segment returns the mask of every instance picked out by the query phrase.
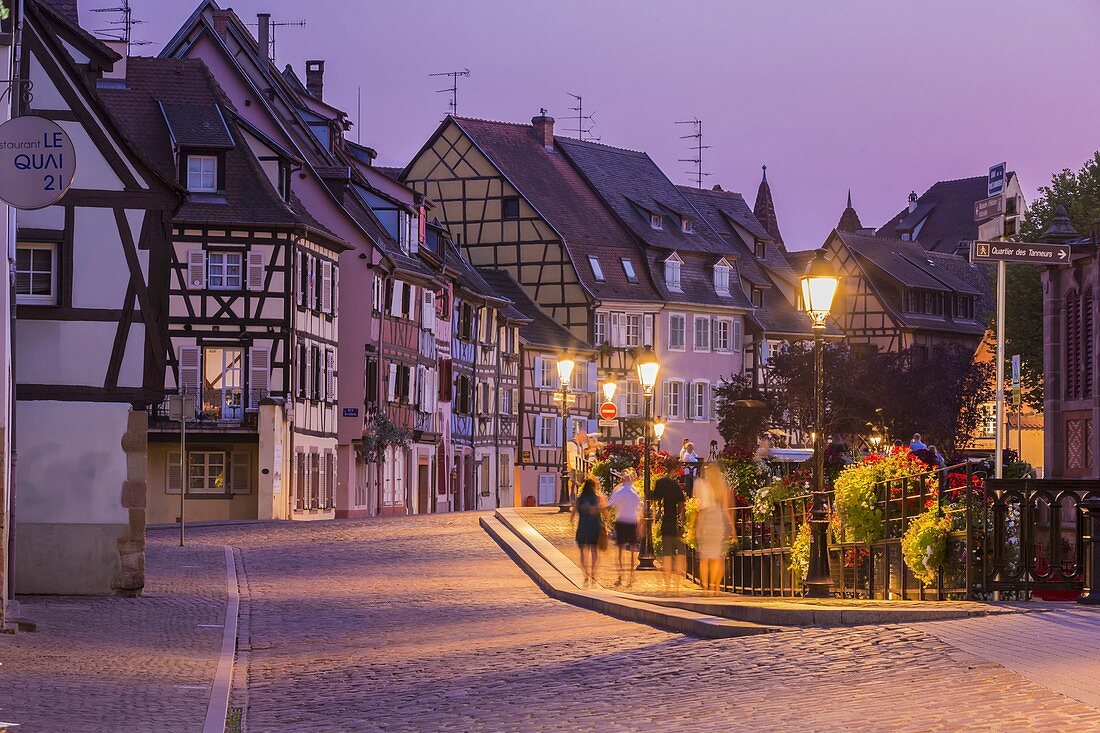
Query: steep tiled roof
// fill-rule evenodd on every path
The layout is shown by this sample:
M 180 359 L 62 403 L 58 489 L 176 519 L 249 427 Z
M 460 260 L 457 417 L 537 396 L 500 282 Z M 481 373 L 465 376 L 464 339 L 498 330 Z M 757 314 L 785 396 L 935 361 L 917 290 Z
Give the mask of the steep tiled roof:
M 563 238 L 581 282 L 597 298 L 607 300 L 626 300 L 649 301 L 657 299 L 658 295 L 644 277 L 641 266 L 641 257 L 629 234 L 611 214 L 578 172 L 559 150 L 547 152 L 536 139 L 530 125 L 500 122 L 461 117 L 452 119 L 455 123 Z M 619 262 L 621 258 L 630 259 L 641 277 L 638 283 L 629 282 Z M 604 281 L 595 280 L 587 259 L 588 254 L 599 256 L 605 277 Z
M 766 173 L 767 166 L 765 164 L 762 168 L 763 172 L 753 209 L 753 213 L 769 236 L 781 247 L 786 248 L 780 232 L 774 204 Z
M 132 143 L 139 147 L 162 175 L 173 180 L 178 177 L 170 129 L 162 110 L 162 103 L 171 104 L 175 110 L 174 119 L 189 130 L 202 129 L 186 119 L 185 109 L 193 109 L 196 120 L 217 119 L 224 127 L 223 133 L 239 144 L 226 152 L 225 196 L 214 194 L 190 195 L 175 216 L 179 221 L 225 223 L 253 223 L 277 225 L 301 224 L 325 231 L 295 198 L 289 205 L 283 201 L 249 149 L 233 130 L 235 126 L 230 116 L 221 114 L 217 108 L 228 104 L 202 61 L 133 57 L 128 60 L 125 87 L 101 88 L 99 94 Z
M 836 227 L 837 231 L 854 233 L 863 228 L 857 213 L 852 205 L 851 192 L 849 189 L 847 202 L 847 206 L 843 212 Z
M 878 230 L 877 235 L 895 238 L 908 234 L 919 242 L 926 250 L 955 254 L 960 241 L 977 240 L 979 223 L 973 220 L 973 205 L 977 201 L 987 197 L 987 178 L 983 175 L 977 177 L 937 182 L 918 198 L 916 209 L 910 213 L 908 205 Z
M 74 26 L 79 26 L 79 19 L 78 4 L 77 0 L 38 0 L 39 3 L 45 5 Z
M 177 146 L 228 149 L 235 145 L 218 105 L 213 104 L 209 106 L 167 101 L 159 102 L 171 135 Z
M 527 295 L 519 284 L 506 271 L 478 268 L 480 274 L 496 292 L 511 301 L 515 309 L 529 320 L 520 326 L 520 334 L 522 339 L 532 345 L 560 350 L 591 351 L 589 346 L 543 312 Z

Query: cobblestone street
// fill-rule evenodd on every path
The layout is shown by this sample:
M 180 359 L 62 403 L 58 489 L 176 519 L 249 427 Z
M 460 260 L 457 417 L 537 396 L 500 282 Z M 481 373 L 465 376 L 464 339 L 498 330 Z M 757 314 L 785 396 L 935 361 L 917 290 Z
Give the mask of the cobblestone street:
M 968 620 L 940 626 L 936 637 L 919 625 L 803 630 L 726 640 L 699 640 L 617 620 L 547 599 L 478 526 L 475 514 L 356 521 L 237 525 L 195 528 L 184 554 L 168 546 L 169 532 L 152 532 L 151 588 L 143 600 L 32 600 L 23 607 L 41 623 L 41 632 L 1 638 L 3 696 L 0 717 L 24 723 L 22 730 L 200 730 L 207 692 L 178 686 L 209 683 L 216 657 L 218 629 L 205 638 L 199 624 L 220 624 L 225 582 L 220 544 L 242 548 L 242 609 L 237 676 L 231 707 L 244 708 L 247 731 L 436 731 L 627 730 L 882 731 L 1043 731 L 1100 729 L 1100 712 L 987 660 L 979 643 L 963 651 L 944 640 L 964 632 Z M 1015 616 L 997 619 L 996 633 L 1012 634 Z M 1079 632 L 1095 641 L 1100 633 L 1078 618 Z M 161 628 L 148 625 L 157 608 L 165 617 Z M 189 598 L 170 604 L 161 595 Z M 94 610 L 73 611 L 74 603 Z

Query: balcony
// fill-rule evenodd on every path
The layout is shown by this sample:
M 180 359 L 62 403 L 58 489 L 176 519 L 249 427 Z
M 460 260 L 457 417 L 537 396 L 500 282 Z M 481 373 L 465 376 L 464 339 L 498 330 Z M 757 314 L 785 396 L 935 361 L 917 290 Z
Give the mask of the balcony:
M 196 399 L 196 413 L 194 417 L 187 420 L 188 429 L 207 429 L 232 431 L 243 430 L 256 430 L 258 411 L 255 406 L 269 394 L 268 390 L 218 389 L 203 389 L 201 393 L 201 399 Z M 149 408 L 151 429 L 178 429 L 179 422 L 170 419 L 170 397 L 166 396 L 162 402 Z

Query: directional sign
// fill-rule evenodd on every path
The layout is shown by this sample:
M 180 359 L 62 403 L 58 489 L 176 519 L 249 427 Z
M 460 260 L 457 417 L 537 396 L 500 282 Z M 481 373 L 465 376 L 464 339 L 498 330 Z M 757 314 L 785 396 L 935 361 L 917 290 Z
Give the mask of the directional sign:
M 1067 245 L 1020 242 L 994 242 L 976 241 L 973 245 L 971 260 L 975 262 L 983 261 L 988 262 L 1004 262 L 1045 265 L 1065 265 L 1070 263 L 1071 248 Z
M 988 184 L 987 188 L 989 197 L 1000 195 L 1004 189 L 1007 164 L 1003 162 L 989 167 Z
M 1005 204 L 1003 195 L 992 196 L 992 197 L 975 202 L 974 207 L 974 221 L 980 222 L 995 216 L 999 216 L 1005 212 Z
M 617 416 L 617 406 L 612 402 L 603 402 L 599 409 L 599 415 L 602 420 L 614 420 Z
M 576 402 L 577 398 L 576 394 L 569 393 L 567 395 L 566 404 L 572 404 Z M 554 393 L 552 400 L 559 403 L 562 401 L 562 394 L 560 391 Z

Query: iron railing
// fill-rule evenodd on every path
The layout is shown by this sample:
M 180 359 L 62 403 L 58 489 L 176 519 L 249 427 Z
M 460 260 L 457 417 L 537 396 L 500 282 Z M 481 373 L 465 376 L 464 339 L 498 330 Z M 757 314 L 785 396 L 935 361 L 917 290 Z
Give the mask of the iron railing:
M 203 389 L 196 397 L 196 408 L 194 418 L 188 422 L 219 424 L 238 424 L 255 427 L 257 415 L 256 405 L 270 393 L 265 389 L 246 390 L 242 389 L 223 390 L 219 389 Z M 166 396 L 163 401 L 149 408 L 150 417 L 154 420 L 167 421 L 170 415 L 169 404 L 170 396 Z

